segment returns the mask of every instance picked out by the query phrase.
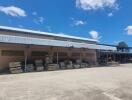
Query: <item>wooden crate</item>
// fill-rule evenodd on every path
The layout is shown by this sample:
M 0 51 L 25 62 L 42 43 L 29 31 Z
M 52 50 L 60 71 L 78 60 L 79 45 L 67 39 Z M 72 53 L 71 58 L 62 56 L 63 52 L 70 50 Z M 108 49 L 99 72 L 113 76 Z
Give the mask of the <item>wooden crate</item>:
M 66 67 L 68 69 L 73 69 L 73 64 L 67 64 Z
M 42 66 L 43 64 L 43 60 L 35 60 L 35 65 L 38 66 Z
M 27 64 L 26 69 L 27 72 L 31 72 L 34 71 L 34 65 L 32 64 Z
M 80 68 L 81 67 L 80 64 L 75 64 L 72 66 L 76 69 Z
M 22 69 L 18 69 L 20 70 L 12 70 L 11 73 L 14 74 L 22 73 L 23 72 Z
M 60 68 L 62 69 L 66 69 L 66 64 L 64 62 L 60 62 Z
M 81 68 L 85 68 L 89 65 L 87 63 L 81 63 Z
M 49 71 L 58 70 L 59 69 L 59 65 L 57 64 L 48 64 L 47 69 Z
M 43 71 L 44 69 L 43 60 L 35 60 L 36 70 L 39 71 Z
M 15 67 L 13 68 L 13 67 L 8 69 L 11 71 L 23 69 L 20 67 Z
M 21 62 L 10 62 L 9 65 L 10 69 L 12 67 L 20 67 L 21 66 Z
M 9 65 L 9 69 L 10 73 L 14 74 L 21 73 L 23 72 L 21 62 L 10 62 Z
M 44 67 L 42 66 L 36 67 L 36 70 L 39 71 L 43 71 L 44 69 Z

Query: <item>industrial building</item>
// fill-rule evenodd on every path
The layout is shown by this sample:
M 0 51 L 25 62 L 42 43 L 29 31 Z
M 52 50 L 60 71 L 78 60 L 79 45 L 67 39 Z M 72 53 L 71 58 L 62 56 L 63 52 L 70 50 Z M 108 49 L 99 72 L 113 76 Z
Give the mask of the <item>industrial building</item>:
M 83 62 L 95 65 L 97 62 L 97 51 L 105 51 L 116 52 L 117 50 L 118 49 L 114 46 L 102 45 L 98 44 L 98 41 L 93 39 L 84 38 L 73 36 L 65 35 L 61 34 L 57 34 L 45 32 L 36 31 L 24 29 L 15 28 L 11 27 L 0 26 L 0 70 L 4 69 L 9 67 L 9 63 L 12 62 L 23 62 L 23 64 L 26 68 L 28 63 L 33 62 L 38 59 L 40 59 L 45 62 L 46 57 L 49 57 L 51 61 L 49 62 L 51 63 L 58 64 L 63 61 L 68 60 L 70 60 L 75 63 L 78 59 L 82 61 L 80 62 Z
M 132 61 L 132 47 L 130 47 L 120 48 L 119 50 L 118 46 L 116 46 L 110 45 L 117 48 L 117 50 L 116 51 L 102 50 L 98 50 L 98 53 L 96 54 L 100 55 L 98 57 L 98 62 L 104 61 L 103 62 L 105 63 L 109 61 L 110 60 L 120 63 L 123 63 L 121 64 L 126 63 L 131 63 Z

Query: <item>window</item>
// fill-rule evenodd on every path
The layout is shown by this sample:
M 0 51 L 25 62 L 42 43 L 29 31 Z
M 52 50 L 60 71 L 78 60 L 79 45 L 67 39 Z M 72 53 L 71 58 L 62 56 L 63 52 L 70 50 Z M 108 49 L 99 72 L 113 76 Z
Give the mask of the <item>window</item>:
M 44 56 L 48 55 L 48 52 L 44 51 L 32 51 L 31 55 L 34 56 Z
M 2 56 L 24 56 L 24 51 L 12 50 L 2 50 L 1 53 Z

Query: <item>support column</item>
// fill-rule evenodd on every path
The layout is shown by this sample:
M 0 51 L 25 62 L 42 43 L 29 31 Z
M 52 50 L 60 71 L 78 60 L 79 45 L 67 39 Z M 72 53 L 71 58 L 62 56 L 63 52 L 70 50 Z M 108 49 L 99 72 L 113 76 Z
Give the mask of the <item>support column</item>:
M 24 70 L 26 73 L 27 63 L 27 57 L 28 59 L 27 53 L 27 49 L 25 52 L 25 66 Z
M 81 61 L 81 47 L 80 50 L 80 58 L 79 58 Z
M 107 52 L 106 56 L 106 60 L 108 63 L 108 58 L 109 54 Z
M 116 63 L 115 56 L 116 54 L 113 53 L 113 59 Z
M 120 53 L 120 64 L 122 62 L 121 55 Z
M 58 55 L 58 47 L 57 50 L 57 56 L 56 54 L 57 58 L 57 65 L 59 60 Z
M 25 65 L 24 70 L 26 73 L 27 66 L 28 54 L 28 50 L 30 47 L 30 45 L 26 45 L 25 56 L 25 63 L 24 61 Z
M 53 55 L 54 57 L 53 51 L 53 47 L 50 47 L 50 54 L 49 52 L 50 56 L 51 63 L 53 63 Z

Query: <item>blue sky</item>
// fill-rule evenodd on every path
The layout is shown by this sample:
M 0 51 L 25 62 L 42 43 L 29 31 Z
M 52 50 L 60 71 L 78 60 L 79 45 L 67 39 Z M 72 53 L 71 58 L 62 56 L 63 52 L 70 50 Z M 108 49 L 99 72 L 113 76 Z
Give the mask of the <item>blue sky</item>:
M 132 8 L 131 3 L 132 5 L 132 0 L 33 0 L 0 0 L 0 25 L 7 26 L 17 27 L 36 30 L 42 31 L 51 32 L 58 34 L 60 33 L 88 38 L 92 38 L 96 39 L 100 41 L 100 43 L 111 44 L 116 44 L 120 41 L 125 41 L 130 45 L 128 46 L 132 46 Z

